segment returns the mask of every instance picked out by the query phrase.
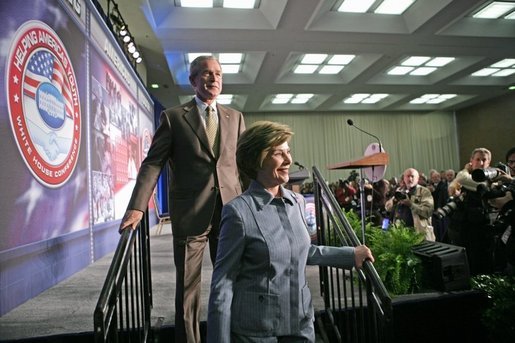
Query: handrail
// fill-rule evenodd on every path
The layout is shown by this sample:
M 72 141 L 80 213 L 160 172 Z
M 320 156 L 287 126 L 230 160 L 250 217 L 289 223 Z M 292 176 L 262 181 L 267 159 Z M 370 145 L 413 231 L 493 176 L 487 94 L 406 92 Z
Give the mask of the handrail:
M 340 342 L 393 342 L 393 333 L 392 302 L 389 294 L 378 274 L 372 262 L 367 260 L 361 269 L 357 270 L 357 277 L 354 276 L 355 271 L 329 267 L 320 267 L 320 287 L 325 305 L 325 320 L 331 322 L 327 325 L 331 330 L 331 341 Z M 320 244 L 337 241 L 342 245 L 357 246 L 361 243 L 334 196 L 318 169 L 313 166 L 313 174 L 316 216 L 316 222 L 318 227 L 317 238 Z
M 94 328 L 95 342 L 146 342 L 150 333 L 150 315 L 152 304 L 149 227 L 147 210 L 140 224 L 136 230 L 126 229 L 122 231 L 118 245 L 116 249 L 94 312 Z

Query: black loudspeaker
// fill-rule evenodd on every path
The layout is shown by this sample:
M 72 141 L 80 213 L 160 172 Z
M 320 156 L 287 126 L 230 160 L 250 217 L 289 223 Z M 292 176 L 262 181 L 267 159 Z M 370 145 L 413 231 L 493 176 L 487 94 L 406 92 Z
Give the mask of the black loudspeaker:
M 470 288 L 470 272 L 465 248 L 463 247 L 437 242 L 426 241 L 413 247 L 412 250 L 415 255 L 421 258 L 423 266 L 423 275 L 428 285 L 439 291 L 445 292 L 446 291 L 464 290 Z

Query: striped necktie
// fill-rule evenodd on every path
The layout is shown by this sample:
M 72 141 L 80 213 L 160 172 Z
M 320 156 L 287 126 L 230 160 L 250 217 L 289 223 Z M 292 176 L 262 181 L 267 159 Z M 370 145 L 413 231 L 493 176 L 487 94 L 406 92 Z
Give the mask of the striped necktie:
M 217 118 L 215 118 L 216 114 L 211 106 L 206 107 L 206 133 L 208 138 L 209 144 L 215 156 L 217 156 L 218 152 L 218 125 Z

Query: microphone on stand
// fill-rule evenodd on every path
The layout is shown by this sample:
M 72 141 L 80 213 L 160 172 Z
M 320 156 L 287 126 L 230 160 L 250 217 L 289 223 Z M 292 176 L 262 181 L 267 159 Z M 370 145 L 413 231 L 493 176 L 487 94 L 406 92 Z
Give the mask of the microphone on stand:
M 364 130 L 363 130 L 355 125 L 354 124 L 352 120 L 353 119 L 348 119 L 347 122 L 348 125 L 351 126 L 355 127 L 355 128 L 364 133 L 377 139 L 379 146 L 379 152 L 382 152 L 382 144 L 379 138 L 376 136 Z
M 306 168 L 297 161 L 295 161 L 294 164 L 295 165 L 299 167 L 299 169 L 304 169 Z

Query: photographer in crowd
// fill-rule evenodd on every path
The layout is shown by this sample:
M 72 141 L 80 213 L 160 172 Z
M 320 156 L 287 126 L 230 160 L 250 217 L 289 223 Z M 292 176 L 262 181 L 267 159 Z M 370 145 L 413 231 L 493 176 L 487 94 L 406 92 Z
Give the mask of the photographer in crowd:
M 488 209 L 484 202 L 482 194 L 479 190 L 488 185 L 486 181 L 478 182 L 473 180 L 472 174 L 475 170 L 489 168 L 491 161 L 491 152 L 485 148 L 477 148 L 472 151 L 469 163 L 457 174 L 455 179 L 449 185 L 449 195 L 461 200 L 455 202 L 456 206 L 454 212 L 450 214 L 450 224 L 448 230 L 448 235 L 450 243 L 456 245 L 461 246 L 466 248 L 471 275 L 488 274 L 493 271 L 493 231 L 491 227 L 491 222 Z
M 429 241 L 435 241 L 435 237 L 432 225 L 432 221 L 431 217 L 434 209 L 434 203 L 431 191 L 427 188 L 418 184 L 419 178 L 419 174 L 417 170 L 413 168 L 407 168 L 403 174 L 403 185 L 395 191 L 395 195 L 386 202 L 385 206 L 386 210 L 393 213 L 393 224 L 401 220 L 407 227 L 414 227 L 416 231 L 421 232 L 425 234 L 425 239 Z
M 496 271 L 509 275 L 515 275 L 515 236 L 513 229 L 515 226 L 515 162 L 515 147 L 509 150 L 506 155 L 506 164 L 500 172 L 493 171 L 492 174 L 496 176 L 500 181 L 496 183 L 497 185 L 492 188 L 491 192 L 501 196 L 489 200 L 489 204 L 495 208 L 498 212 L 494 222 L 493 227 L 495 238 L 495 252 Z M 479 175 L 483 176 L 486 171 Z

